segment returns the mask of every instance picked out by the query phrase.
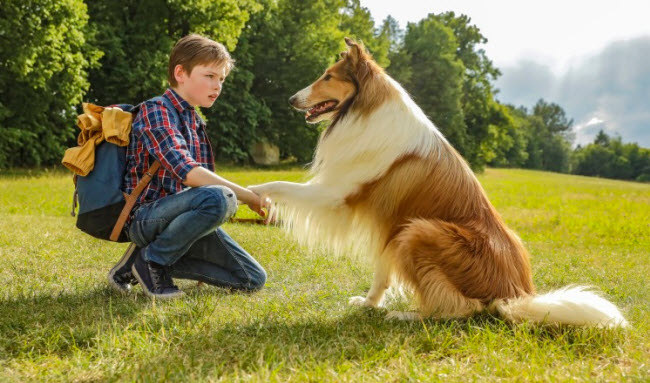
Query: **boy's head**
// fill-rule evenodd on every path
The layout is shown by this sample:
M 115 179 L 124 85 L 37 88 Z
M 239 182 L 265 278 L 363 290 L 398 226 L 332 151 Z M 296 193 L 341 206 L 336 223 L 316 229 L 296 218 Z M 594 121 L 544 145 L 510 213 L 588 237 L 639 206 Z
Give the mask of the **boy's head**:
M 220 93 L 222 84 L 234 65 L 234 61 L 225 47 L 221 44 L 212 40 L 196 34 L 190 34 L 180 39 L 175 45 L 171 52 L 168 70 L 168 80 L 171 87 L 175 90 L 187 101 L 194 106 L 210 107 L 214 102 Z

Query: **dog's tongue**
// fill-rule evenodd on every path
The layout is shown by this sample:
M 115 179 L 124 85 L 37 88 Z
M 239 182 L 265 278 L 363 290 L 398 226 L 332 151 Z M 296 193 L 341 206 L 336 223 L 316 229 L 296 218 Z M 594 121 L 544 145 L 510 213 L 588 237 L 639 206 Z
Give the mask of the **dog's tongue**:
M 309 114 L 319 113 L 334 105 L 336 103 L 333 101 L 328 101 L 317 105 L 311 109 L 309 110 Z

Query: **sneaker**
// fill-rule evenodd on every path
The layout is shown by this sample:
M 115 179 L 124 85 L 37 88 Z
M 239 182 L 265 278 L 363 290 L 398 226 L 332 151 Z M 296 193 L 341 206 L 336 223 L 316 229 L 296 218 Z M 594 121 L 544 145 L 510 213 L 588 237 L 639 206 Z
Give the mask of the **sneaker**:
M 109 285 L 118 291 L 125 293 L 130 291 L 132 286 L 138 283 L 131 270 L 133 264 L 141 249 L 133 243 L 131 243 L 120 260 L 108 273 L 108 279 Z
M 170 274 L 168 268 L 153 262 L 149 262 L 145 261 L 141 253 L 136 258 L 132 266 L 132 272 L 135 277 L 141 284 L 146 295 L 160 299 L 169 299 L 179 297 L 185 294 L 174 285 Z

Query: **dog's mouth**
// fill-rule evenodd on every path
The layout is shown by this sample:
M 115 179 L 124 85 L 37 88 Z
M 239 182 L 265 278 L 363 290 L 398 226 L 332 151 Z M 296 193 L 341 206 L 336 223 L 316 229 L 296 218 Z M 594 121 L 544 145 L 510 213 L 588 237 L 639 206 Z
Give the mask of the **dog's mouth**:
M 308 121 L 314 120 L 317 117 L 325 113 L 331 112 L 331 111 L 335 110 L 339 103 L 338 101 L 334 100 L 328 100 L 317 104 L 311 107 L 306 110 L 305 119 Z

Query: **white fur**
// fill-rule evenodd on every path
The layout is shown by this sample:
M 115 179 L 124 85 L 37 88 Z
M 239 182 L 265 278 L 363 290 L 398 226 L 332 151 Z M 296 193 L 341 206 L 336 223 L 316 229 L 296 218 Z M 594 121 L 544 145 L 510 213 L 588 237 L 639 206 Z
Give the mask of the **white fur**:
M 377 254 L 384 234 L 367 229 L 376 226 L 365 217 L 353 212 L 344 205 L 345 198 L 357 192 L 362 185 L 382 176 L 398 158 L 407 154 L 423 154 L 439 153 L 441 144 L 446 140 L 399 84 L 387 76 L 389 83 L 398 91 L 399 97 L 388 100 L 365 118 L 350 112 L 335 125 L 330 133 L 322 136 L 317 148 L 311 170 L 312 178 L 308 183 L 273 182 L 248 187 L 256 193 L 270 198 L 278 204 L 278 214 L 286 228 L 293 232 L 300 242 L 311 247 L 324 246 L 336 254 L 351 253 Z M 298 98 L 309 99 L 310 86 L 297 93 Z
M 330 132 L 321 136 L 311 170 L 312 179 L 306 183 L 274 182 L 248 187 L 262 197 L 269 197 L 275 202 L 284 227 L 293 233 L 300 242 L 311 247 L 324 246 L 336 254 L 364 254 L 373 256 L 375 263 L 375 278 L 367 297 L 351 297 L 349 304 L 380 308 L 386 289 L 390 284 L 387 270 L 382 267 L 380 253 L 392 250 L 383 248 L 388 233 L 381 232 L 371 217 L 362 215 L 361 209 L 349 209 L 344 200 L 359 191 L 362 185 L 382 177 L 396 160 L 403 156 L 411 154 L 440 158 L 446 143 L 445 139 L 398 83 L 388 77 L 390 84 L 400 96 L 386 101 L 366 117 L 350 112 L 331 128 Z M 542 295 L 494 302 L 490 307 L 495 309 L 507 319 L 516 322 L 528 320 L 538 323 L 559 323 L 608 327 L 624 327 L 628 324 L 613 304 L 582 287 L 570 287 Z M 441 317 L 458 316 L 451 313 L 466 315 L 485 309 L 480 302 L 444 293 L 450 290 L 432 284 L 435 289 L 440 288 L 438 311 L 434 315 Z M 409 312 L 393 312 L 386 319 L 418 320 L 421 314 Z M 309 99 L 311 87 L 307 87 L 296 95 L 303 100 Z M 465 165 L 464 171 L 471 173 L 471 169 Z
M 629 325 L 615 305 L 583 286 L 570 286 L 541 295 L 510 299 L 504 303 L 501 299 L 492 303 L 500 314 L 510 321 L 517 322 L 527 320 L 537 323 L 562 324 L 602 327 L 625 327 Z

